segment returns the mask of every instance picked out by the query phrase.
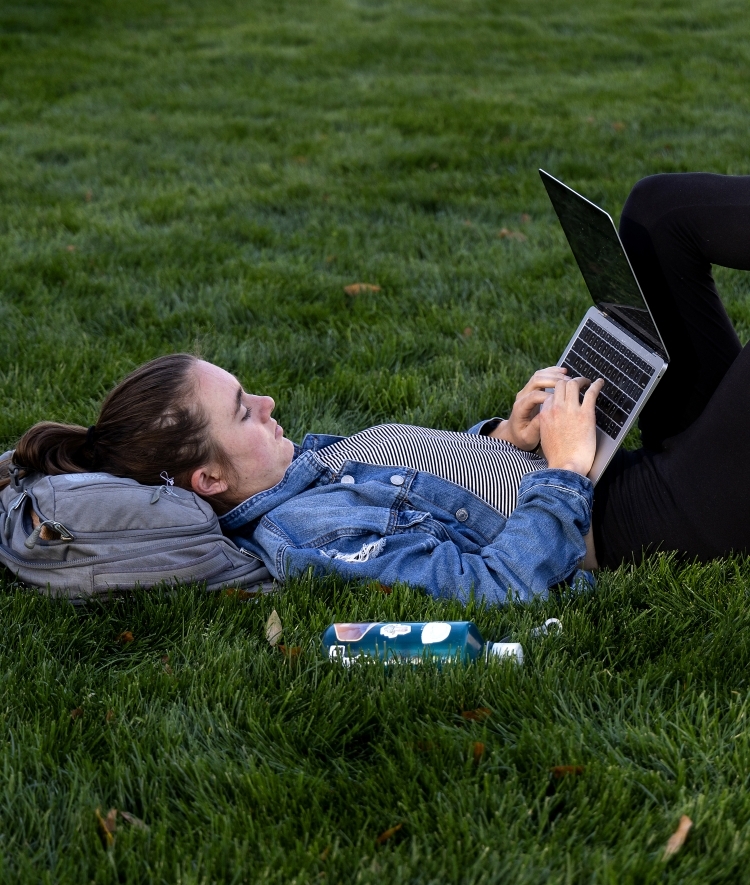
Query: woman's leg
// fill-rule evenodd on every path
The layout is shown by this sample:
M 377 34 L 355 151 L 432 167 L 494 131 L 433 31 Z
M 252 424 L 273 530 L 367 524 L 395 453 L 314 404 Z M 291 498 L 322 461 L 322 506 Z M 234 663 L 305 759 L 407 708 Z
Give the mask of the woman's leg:
M 624 207 L 620 224 L 621 237 L 669 353 L 670 367 L 641 414 L 640 423 L 644 449 L 634 452 L 619 451 L 596 488 L 593 524 L 599 562 L 612 567 L 624 560 L 638 560 L 644 550 L 673 550 L 703 560 L 735 550 L 750 551 L 750 349 L 743 350 L 717 293 L 711 271 L 712 263 L 750 270 L 750 176 L 734 177 L 698 173 L 652 176 L 637 183 Z
M 658 452 L 665 439 L 687 428 L 702 412 L 722 378 L 742 348 L 720 299 L 711 272 L 711 264 L 750 270 L 750 176 L 726 176 L 703 173 L 653 175 L 637 183 L 623 208 L 620 224 L 621 238 L 670 356 L 670 367 L 641 414 L 639 422 L 644 447 Z
M 599 564 L 613 567 L 624 561 L 639 560 L 643 551 L 675 551 L 684 556 L 706 560 L 737 552 L 750 553 L 750 344 L 745 347 L 724 376 L 703 412 L 686 431 L 667 440 L 661 452 L 655 453 L 644 450 L 618 453 L 619 464 L 607 483 L 599 483 L 595 492 L 594 529 Z

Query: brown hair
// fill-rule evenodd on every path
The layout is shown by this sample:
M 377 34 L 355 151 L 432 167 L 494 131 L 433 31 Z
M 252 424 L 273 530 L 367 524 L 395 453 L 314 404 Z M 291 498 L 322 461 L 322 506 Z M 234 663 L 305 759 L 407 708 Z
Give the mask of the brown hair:
M 163 483 L 162 472 L 173 478 L 176 485 L 190 490 L 193 470 L 213 461 L 231 476 L 231 465 L 222 449 L 213 442 L 208 431 L 208 420 L 195 401 L 195 383 L 193 369 L 198 360 L 190 354 L 179 353 L 156 358 L 134 370 L 108 394 L 103 403 L 96 424 L 89 428 L 52 422 L 42 422 L 29 429 L 18 442 L 12 460 L 14 464 L 26 470 L 52 475 L 67 473 L 100 471 L 154 485 Z M 220 495 L 209 500 L 220 512 L 233 503 Z M 0 466 L 0 488 L 7 486 L 10 460 Z

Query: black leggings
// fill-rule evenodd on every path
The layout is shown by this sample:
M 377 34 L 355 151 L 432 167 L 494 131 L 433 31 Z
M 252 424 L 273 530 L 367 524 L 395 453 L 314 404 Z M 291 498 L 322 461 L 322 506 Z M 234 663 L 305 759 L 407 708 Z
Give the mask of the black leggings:
M 639 418 L 643 448 L 635 452 L 619 451 L 596 487 L 593 524 L 598 561 L 602 566 L 615 567 L 623 561 L 637 561 L 648 551 L 675 551 L 685 558 L 707 560 L 734 552 L 750 552 L 750 344 L 743 349 L 720 300 L 711 272 L 712 263 L 750 271 L 750 178 L 696 173 L 656 175 L 642 180 L 634 187 L 623 210 L 619 228 L 622 240 L 671 358 L 669 368 Z

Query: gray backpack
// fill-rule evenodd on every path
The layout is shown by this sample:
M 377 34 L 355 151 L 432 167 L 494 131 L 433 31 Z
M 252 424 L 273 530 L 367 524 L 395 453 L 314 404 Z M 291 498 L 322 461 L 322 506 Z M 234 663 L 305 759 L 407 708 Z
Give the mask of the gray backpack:
M 216 514 L 198 495 L 170 485 L 149 486 L 103 473 L 80 473 L 51 476 L 36 474 L 26 475 L 12 464 L 10 470 L 11 484 L 0 493 L 0 561 L 22 582 L 45 590 L 54 596 L 80 601 L 138 587 L 145 588 L 164 582 L 205 582 L 208 591 L 228 587 L 259 592 L 271 591 L 273 578 L 259 558 L 248 555 L 222 534 Z M 36 528 L 32 519 L 32 509 L 39 518 Z

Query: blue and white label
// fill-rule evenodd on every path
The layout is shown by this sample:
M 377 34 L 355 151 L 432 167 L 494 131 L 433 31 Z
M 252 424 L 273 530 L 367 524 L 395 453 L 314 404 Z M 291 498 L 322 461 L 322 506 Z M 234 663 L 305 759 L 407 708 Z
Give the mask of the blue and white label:
M 451 624 L 444 622 L 431 622 L 424 625 L 421 635 L 421 640 L 423 644 L 429 644 L 441 642 L 449 637 L 451 630 Z
M 380 635 L 384 636 L 392 639 L 402 635 L 408 635 L 411 631 L 411 626 L 407 624 L 390 623 L 383 626 L 380 630 Z

